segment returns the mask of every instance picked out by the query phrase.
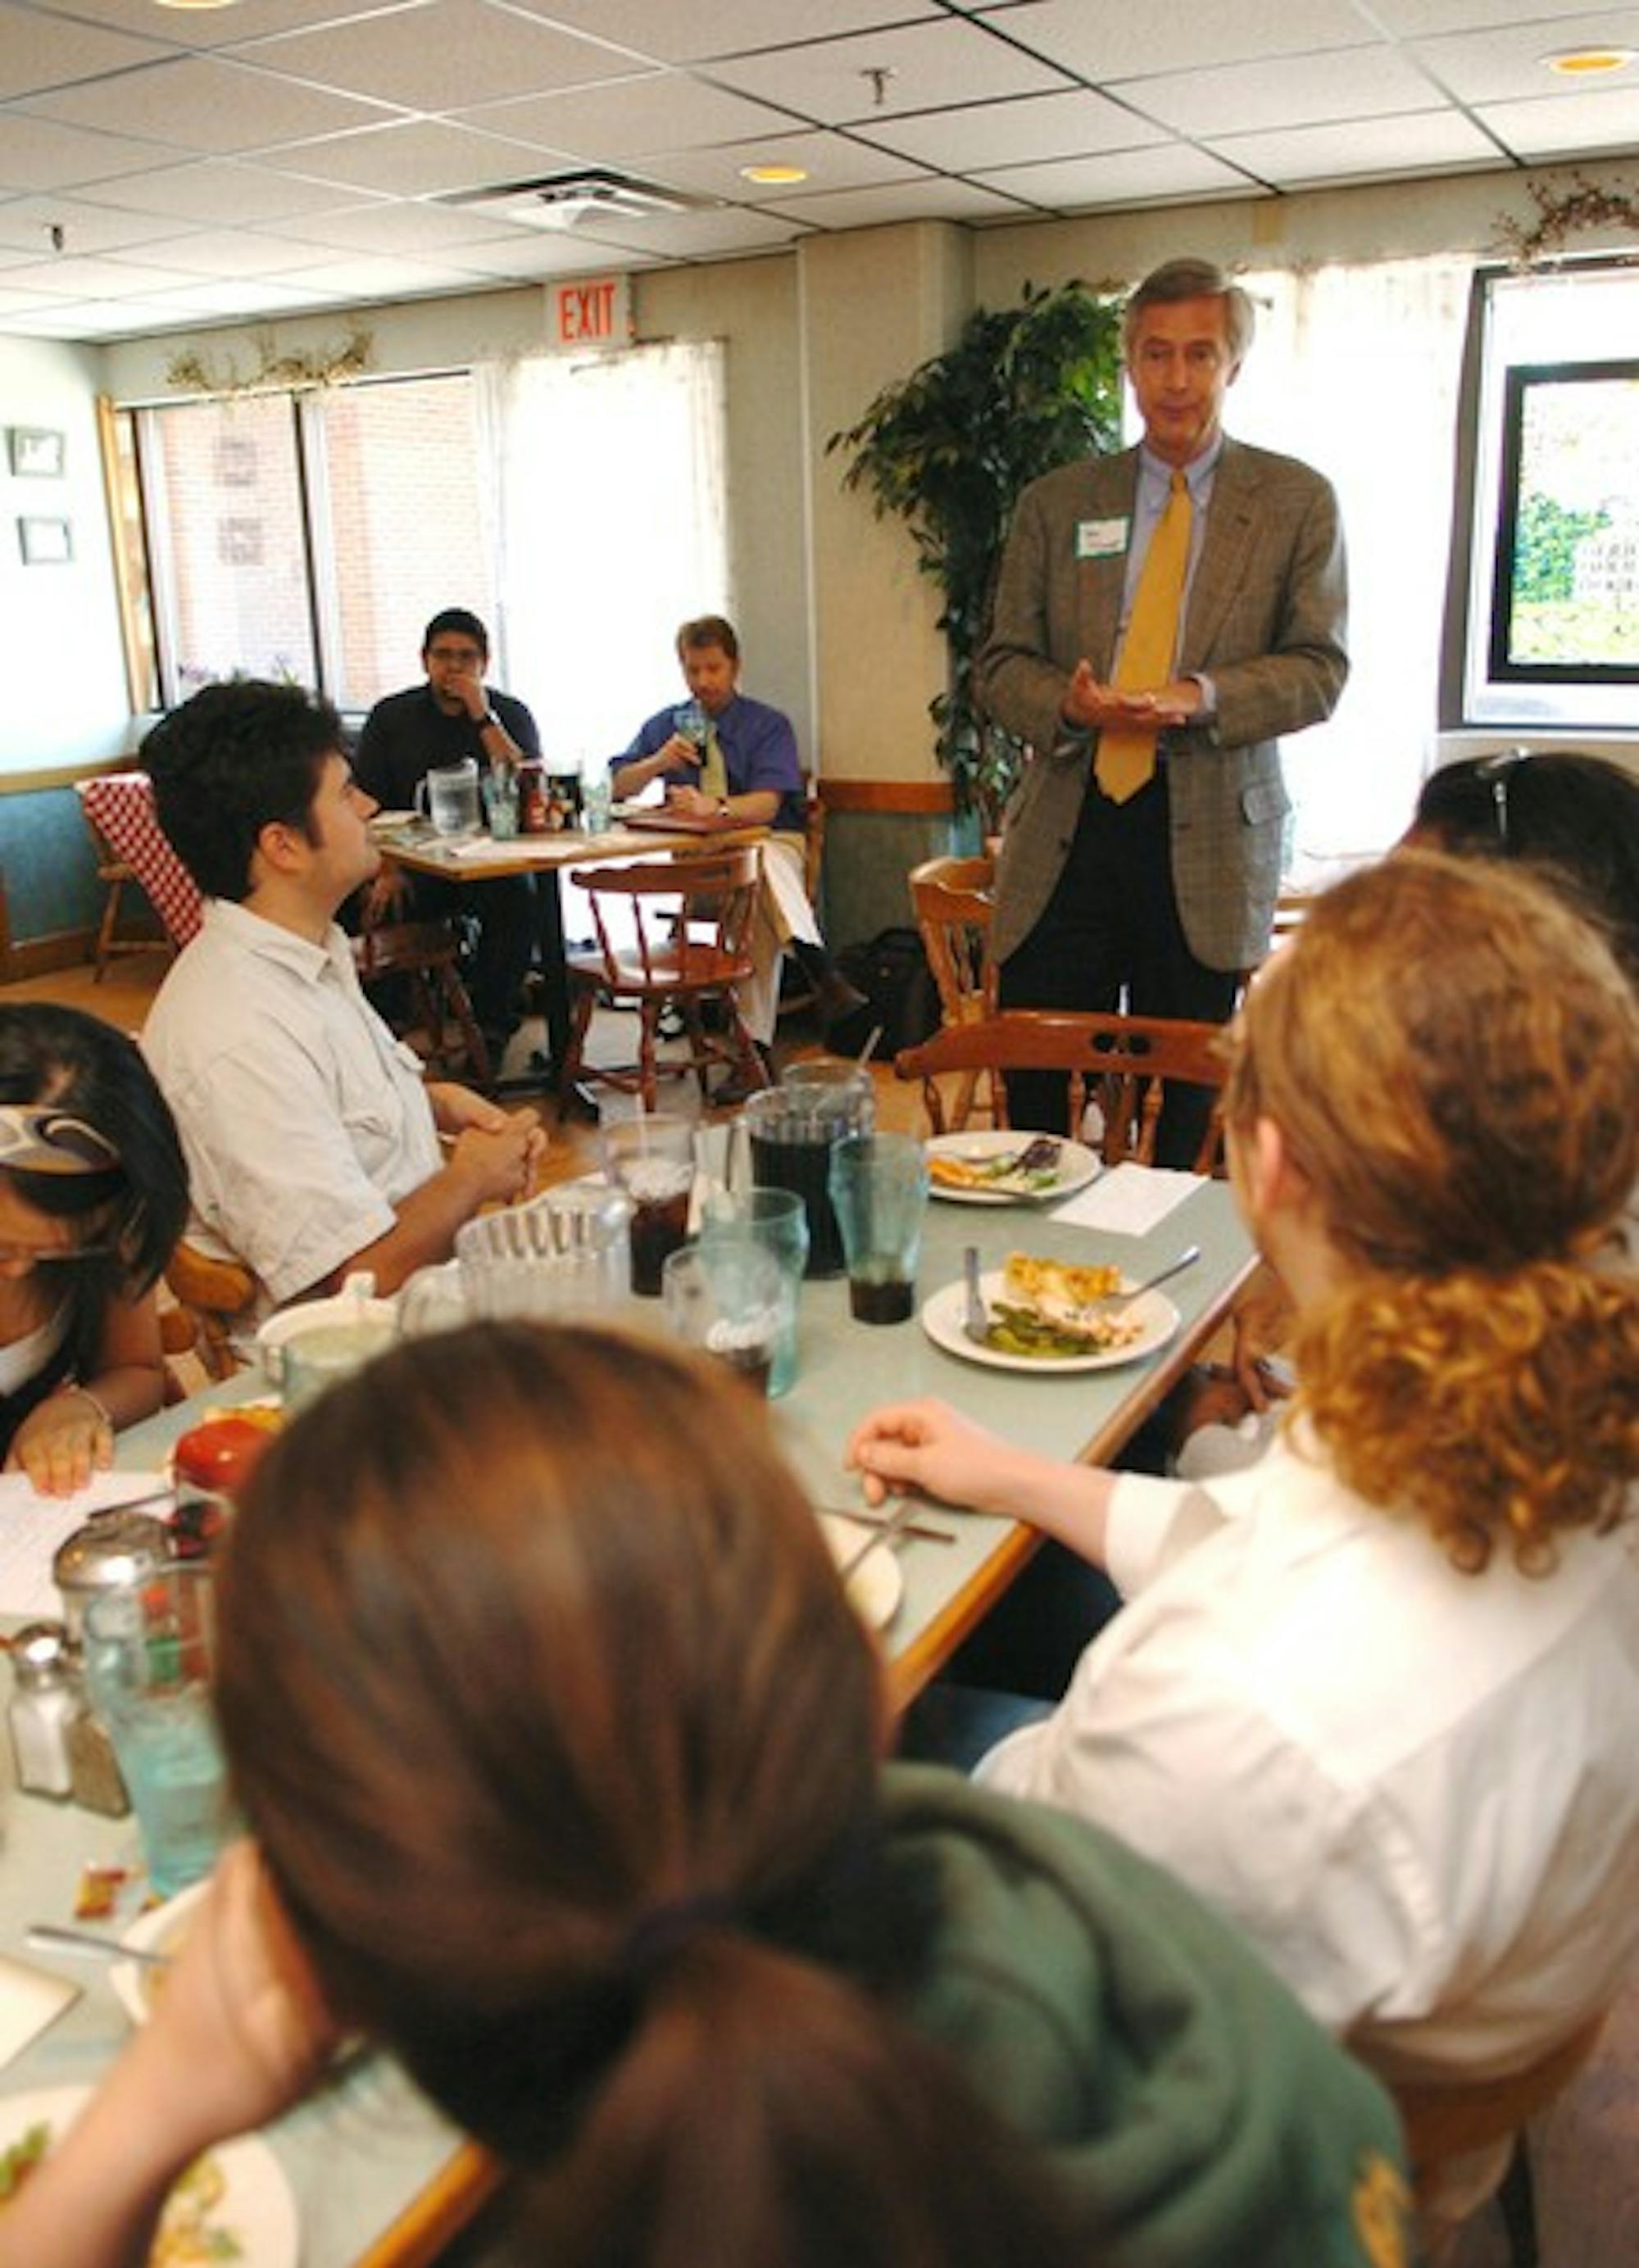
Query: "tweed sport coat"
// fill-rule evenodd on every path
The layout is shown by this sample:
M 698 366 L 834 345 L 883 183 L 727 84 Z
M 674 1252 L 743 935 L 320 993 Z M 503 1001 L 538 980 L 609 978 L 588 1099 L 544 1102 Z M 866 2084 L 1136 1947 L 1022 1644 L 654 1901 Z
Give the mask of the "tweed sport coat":
M 1217 969 L 1251 968 L 1266 954 L 1280 876 L 1283 819 L 1288 808 L 1276 739 L 1327 717 L 1347 678 L 1345 557 L 1336 496 L 1324 477 L 1297 460 L 1226 439 L 1217 467 L 1180 644 L 1178 673 L 1210 675 L 1218 703 L 1211 723 L 1168 731 L 1162 742 L 1169 784 L 1173 879 L 1185 933 L 1196 959 Z M 1103 682 L 1111 677 L 1126 573 L 1125 549 L 1078 558 L 1081 524 L 1132 519 L 1139 457 L 1133 448 L 1111 458 L 1080 461 L 1037 480 L 1021 497 L 1002 566 L 992 635 L 976 666 L 978 690 L 989 712 L 1035 751 L 1008 809 L 993 921 L 993 950 L 1004 961 L 1040 920 L 1067 858 L 1091 770 L 1091 740 L 1067 736 L 1060 711 L 1067 680 L 1083 656 Z

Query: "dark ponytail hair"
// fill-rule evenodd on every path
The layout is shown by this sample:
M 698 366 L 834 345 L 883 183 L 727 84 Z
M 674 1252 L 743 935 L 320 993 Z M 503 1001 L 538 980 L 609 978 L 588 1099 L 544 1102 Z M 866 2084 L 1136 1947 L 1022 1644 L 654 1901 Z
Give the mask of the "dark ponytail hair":
M 244 1812 L 332 1998 L 388 2042 L 433 2099 L 509 2164 L 522 2224 L 556 2268 L 983 2268 L 1087 2263 L 1037 2156 L 890 2004 L 916 1985 L 928 1934 L 914 1884 L 884 1865 L 876 1802 L 881 1668 L 838 1585 L 812 1513 L 744 1388 L 643 1339 L 505 1323 L 408 1344 L 306 1411 L 260 1469 L 237 1525 L 222 1584 L 221 1726 Z

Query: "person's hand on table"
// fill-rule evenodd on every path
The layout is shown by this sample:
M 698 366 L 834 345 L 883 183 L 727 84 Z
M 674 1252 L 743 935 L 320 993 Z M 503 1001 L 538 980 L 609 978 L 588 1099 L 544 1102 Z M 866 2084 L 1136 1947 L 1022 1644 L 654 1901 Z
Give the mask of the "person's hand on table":
M 676 785 L 667 789 L 666 807 L 689 817 L 706 817 L 714 815 L 718 810 L 718 799 L 708 795 L 692 785 Z
M 136 2031 L 71 2129 L 0 2215 L 0 2268 L 135 2268 L 148 2258 L 154 2224 L 171 2186 L 200 2152 L 269 2121 L 305 2095 L 334 2051 L 340 2035 L 253 1845 L 240 1842 L 225 1854 L 144 2023 Z
M 26 1472 L 39 1494 L 62 1497 L 86 1485 L 95 1471 L 107 1469 L 113 1462 L 114 1431 L 100 1406 L 78 1388 L 66 1388 L 48 1396 L 26 1418 L 14 1435 L 4 1469 Z
M 966 1419 L 943 1401 L 927 1397 L 914 1402 L 887 1405 L 872 1412 L 853 1430 L 845 1450 L 844 1465 L 860 1473 L 867 1501 L 879 1506 L 890 1493 L 910 1487 L 948 1504 L 1001 1513 L 1012 1510 L 1012 1481 L 1022 1453 L 1000 1437 Z
M 448 1169 L 470 1182 L 477 1203 L 515 1203 L 530 1193 L 536 1162 L 546 1148 L 546 1136 L 533 1110 L 524 1110 L 512 1116 L 501 1114 L 498 1126 L 468 1124 L 456 1136 L 451 1151 Z

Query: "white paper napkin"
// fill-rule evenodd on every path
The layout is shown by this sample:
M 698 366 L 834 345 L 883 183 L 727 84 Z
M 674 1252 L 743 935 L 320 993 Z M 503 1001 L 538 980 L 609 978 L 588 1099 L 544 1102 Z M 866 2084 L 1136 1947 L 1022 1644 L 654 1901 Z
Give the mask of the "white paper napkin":
M 159 1472 L 112 1471 L 97 1474 L 86 1487 L 66 1498 L 41 1496 L 25 1474 L 0 1475 L 0 1614 L 24 1618 L 60 1618 L 63 1602 L 51 1577 L 51 1561 L 59 1546 L 97 1510 L 155 1494 L 166 1484 Z
M 1204 1183 L 1205 1177 L 1183 1171 L 1147 1167 L 1128 1160 L 1114 1167 L 1052 1213 L 1054 1221 L 1123 1234 L 1141 1235 L 1152 1229 Z
M 59 1977 L 10 1957 L 0 1955 L 0 2068 L 11 2063 L 28 2044 L 79 1997 L 81 1988 Z

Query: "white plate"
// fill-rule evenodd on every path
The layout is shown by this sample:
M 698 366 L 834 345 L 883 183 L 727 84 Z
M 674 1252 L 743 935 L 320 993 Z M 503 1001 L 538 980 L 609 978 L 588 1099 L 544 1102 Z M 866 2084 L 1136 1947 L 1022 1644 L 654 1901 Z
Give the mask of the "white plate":
M 978 1365 L 1039 1375 L 1086 1372 L 1119 1366 L 1150 1354 L 1166 1344 L 1178 1329 L 1180 1316 L 1174 1304 L 1161 1292 L 1146 1292 L 1133 1304 L 1132 1315 L 1142 1326 L 1137 1336 L 1126 1344 L 1082 1355 L 1038 1359 L 1016 1355 L 977 1344 L 964 1332 L 965 1285 L 958 1280 L 932 1295 L 921 1308 L 921 1322 L 929 1337 L 943 1350 Z M 983 1274 L 979 1285 L 987 1307 L 1006 1297 L 1003 1270 Z
M 846 1581 L 847 1595 L 858 1616 L 869 1626 L 881 1630 L 890 1621 L 902 1602 L 904 1579 L 894 1550 L 889 1545 L 863 1557 Z M 836 1563 L 842 1567 L 879 1530 L 834 1513 L 823 1513 L 817 1515 Z
M 121 1936 L 120 1942 L 137 1950 L 175 1955 L 180 1951 L 192 1914 L 210 1888 L 208 1879 L 181 1891 L 169 1900 L 144 1912 Z M 109 1983 L 134 2024 L 145 2022 L 151 2011 L 151 1989 L 159 1973 L 150 1962 L 116 1962 L 109 1970 Z
M 372 833 L 388 832 L 410 825 L 422 816 L 416 809 L 379 810 L 372 815 L 368 824 Z
M 238 2268 L 296 2268 L 299 2249 L 298 2216 L 289 2183 L 269 2146 L 253 2136 L 221 2145 L 206 2154 L 216 2164 L 225 2183 L 225 2194 L 207 2215 L 207 2227 L 236 2239 L 239 2250 L 231 2255 Z M 63 2087 L 0 2098 L 0 2151 L 15 2146 L 32 2126 L 43 2122 L 51 2127 L 54 2144 L 60 2140 L 92 2092 L 87 2087 Z M 157 2247 L 150 2257 L 150 2268 L 166 2268 L 166 2247 Z
M 929 1138 L 925 1145 L 927 1154 L 975 1161 L 1019 1152 L 1037 1138 L 1051 1138 L 1059 1143 L 1059 1171 L 1052 1183 L 1033 1190 L 1022 1188 L 957 1189 L 930 1181 L 930 1195 L 951 1202 L 990 1206 L 1022 1203 L 1038 1204 L 1055 1201 L 1090 1183 L 1102 1170 L 1102 1162 L 1095 1152 L 1082 1144 L 1058 1136 L 1040 1138 L 1027 1130 L 1007 1129 L 948 1134 Z

